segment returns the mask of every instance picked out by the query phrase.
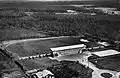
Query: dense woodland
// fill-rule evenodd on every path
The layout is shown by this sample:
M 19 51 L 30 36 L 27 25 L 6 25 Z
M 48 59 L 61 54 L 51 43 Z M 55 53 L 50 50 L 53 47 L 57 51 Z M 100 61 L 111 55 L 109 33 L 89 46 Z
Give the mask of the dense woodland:
M 59 7 L 59 9 L 37 9 L 19 8 L 1 8 L 0 11 L 0 33 L 1 41 L 6 40 L 16 39 L 29 38 L 39 37 L 52 36 L 70 36 L 72 35 L 77 36 L 81 34 L 85 34 L 87 33 L 100 38 L 105 38 L 109 39 L 120 40 L 120 26 L 119 28 L 120 22 L 120 16 L 112 15 L 99 14 L 95 16 L 85 15 L 86 14 L 68 15 L 57 15 L 54 13 L 59 12 L 65 12 L 65 9 L 69 8 L 67 7 L 64 9 Z M 81 12 L 84 9 L 82 8 L 76 8 L 76 11 L 77 10 Z M 43 33 L 41 34 L 45 36 L 41 36 L 39 33 Z M 71 9 L 75 9 L 75 8 L 71 8 Z M 85 13 L 86 11 L 86 10 L 84 11 Z
M 46 68 L 49 70 L 54 73 L 55 77 L 56 78 L 92 78 L 92 74 L 93 70 L 89 68 L 87 68 L 83 65 L 80 64 L 76 62 L 68 61 L 61 61 L 59 65 L 56 65 L 52 67 Z

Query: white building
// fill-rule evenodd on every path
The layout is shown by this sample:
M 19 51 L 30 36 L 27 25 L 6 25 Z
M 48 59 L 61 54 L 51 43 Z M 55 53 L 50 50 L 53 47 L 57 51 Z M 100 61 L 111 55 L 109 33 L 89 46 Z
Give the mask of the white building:
M 84 39 L 80 39 L 80 41 L 85 42 L 90 42 L 88 40 Z
M 67 10 L 67 12 L 71 13 L 75 13 L 77 11 L 71 10 Z
M 104 11 L 109 11 L 107 10 L 111 11 L 115 11 L 116 9 L 117 8 L 113 8 L 105 7 L 96 7 L 98 8 L 94 8 L 96 9 Z
M 64 46 L 60 47 L 50 48 L 53 52 L 54 53 L 58 53 L 58 55 L 67 55 L 74 54 L 81 53 L 82 49 L 87 47 L 85 46 L 87 45 L 81 44 L 76 45 Z
M 38 78 L 54 78 L 54 74 L 52 73 L 48 70 L 42 70 L 44 71 L 40 71 L 35 74 Z
M 106 50 L 102 51 L 92 52 L 92 54 L 94 54 L 100 57 L 109 56 L 113 55 L 120 54 L 120 52 L 113 50 Z
M 106 42 L 98 42 L 98 44 L 100 44 L 104 46 L 109 46 L 110 44 Z

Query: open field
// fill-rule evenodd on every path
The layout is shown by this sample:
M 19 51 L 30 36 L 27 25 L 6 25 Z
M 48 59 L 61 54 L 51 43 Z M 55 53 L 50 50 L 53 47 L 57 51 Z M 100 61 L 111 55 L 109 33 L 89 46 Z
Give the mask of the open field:
M 57 47 L 66 46 L 80 44 L 84 43 L 79 41 L 80 37 L 60 37 L 62 38 L 59 37 L 57 38 L 48 39 L 42 40 L 38 40 L 27 42 L 23 42 L 9 45 L 6 49 L 11 52 L 14 53 L 16 53 L 19 57 L 30 56 L 40 54 L 46 54 L 51 52 L 50 48 Z
M 36 59 L 32 59 L 28 60 L 30 59 L 26 60 L 22 60 L 18 61 L 23 67 L 26 71 L 32 70 L 35 69 L 41 69 L 42 70 L 47 68 L 48 67 L 52 67 L 52 65 L 58 64 L 60 63 L 56 60 L 52 60 L 48 58 L 41 58 L 43 59 L 39 58 L 34 58 Z

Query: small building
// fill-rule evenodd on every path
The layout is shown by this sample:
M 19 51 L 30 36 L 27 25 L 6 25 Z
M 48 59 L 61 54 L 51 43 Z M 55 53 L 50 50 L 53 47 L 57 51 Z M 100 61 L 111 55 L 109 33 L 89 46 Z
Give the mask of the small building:
M 77 11 L 71 10 L 67 10 L 67 12 L 71 13 L 75 13 Z
M 90 42 L 88 40 L 84 39 L 80 39 L 80 41 L 85 42 Z
M 120 54 L 120 52 L 119 52 L 115 50 L 109 49 L 111 50 L 107 50 L 94 52 L 91 53 L 100 57 L 110 56 L 113 55 Z
M 44 71 L 40 71 L 35 74 L 35 77 L 38 78 L 54 78 L 54 74 L 48 70 L 42 70 Z
M 98 42 L 98 44 L 100 44 L 104 46 L 109 46 L 110 44 L 106 42 Z

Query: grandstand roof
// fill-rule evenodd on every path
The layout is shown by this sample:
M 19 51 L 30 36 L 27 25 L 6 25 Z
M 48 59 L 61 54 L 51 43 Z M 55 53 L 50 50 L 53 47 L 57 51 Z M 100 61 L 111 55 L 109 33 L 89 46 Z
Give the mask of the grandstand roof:
M 61 47 L 49 48 L 53 51 L 57 51 L 64 50 L 77 48 L 84 47 L 86 46 L 83 44 L 80 44 L 76 45 L 64 46 Z

